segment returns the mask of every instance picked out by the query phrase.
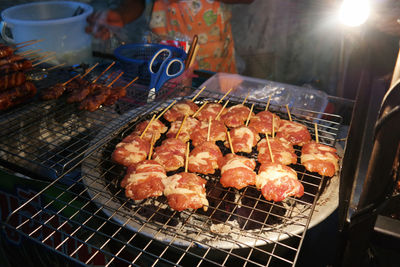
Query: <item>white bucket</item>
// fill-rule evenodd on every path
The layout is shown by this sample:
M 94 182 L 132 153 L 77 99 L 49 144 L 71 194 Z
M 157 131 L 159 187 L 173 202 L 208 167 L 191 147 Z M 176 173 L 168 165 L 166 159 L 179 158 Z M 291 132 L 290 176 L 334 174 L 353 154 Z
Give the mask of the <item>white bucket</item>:
M 67 65 L 71 65 L 83 63 L 90 63 L 92 57 L 91 40 L 91 36 L 85 32 L 86 22 L 86 18 L 93 12 L 93 8 L 89 5 L 80 2 L 64 1 L 51 1 L 49 2 L 37 2 L 19 5 L 11 7 L 2 11 L 1 16 L 3 20 L 1 32 L 2 38 L 9 43 L 18 43 L 31 40 L 40 39 L 42 41 L 30 46 L 25 47 L 20 51 L 40 49 L 47 52 L 55 52 L 56 58 L 47 63 L 54 64 L 64 63 Z M 6 31 L 7 27 L 13 36 L 7 36 Z

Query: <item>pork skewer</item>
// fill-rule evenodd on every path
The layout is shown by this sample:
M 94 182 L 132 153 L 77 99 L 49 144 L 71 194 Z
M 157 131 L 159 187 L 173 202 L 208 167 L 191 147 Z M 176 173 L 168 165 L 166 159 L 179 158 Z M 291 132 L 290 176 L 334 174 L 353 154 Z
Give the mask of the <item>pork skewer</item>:
M 286 139 L 288 141 L 293 145 L 303 146 L 303 145 L 307 143 L 311 140 L 311 136 L 306 126 L 302 124 L 292 121 L 292 120 L 289 109 L 287 104 L 286 107 L 288 112 L 289 120 L 281 120 L 279 129 L 277 133 L 277 137 L 280 138 Z
M 68 95 L 67 101 L 68 103 L 79 102 L 80 102 L 88 96 L 91 92 L 95 90 L 98 86 L 96 83 L 99 78 L 115 64 L 115 62 L 112 62 L 103 72 L 98 75 L 96 79 L 89 83 L 88 85 L 84 86 L 80 86 L 76 88 L 75 87 L 69 96 Z
M 15 87 L 22 85 L 26 80 L 26 75 L 22 72 L 15 72 L 7 75 L 1 76 L 0 77 L 0 91 L 2 91 Z
M 223 187 L 233 187 L 239 190 L 247 186 L 251 185 L 255 185 L 256 179 L 256 174 L 254 171 L 256 164 L 255 160 L 251 158 L 243 157 L 245 156 L 236 155 L 232 144 L 229 131 L 227 132 L 228 141 L 230 145 L 231 153 L 224 156 L 222 160 L 219 163 L 221 174 L 220 182 Z
M 319 143 L 318 137 L 318 133 L 317 124 L 315 124 L 315 131 L 316 141 L 305 144 L 302 148 L 301 160 L 301 164 L 310 172 L 316 172 L 323 176 L 331 177 L 338 171 L 339 167 L 338 162 L 339 158 L 337 154 L 336 155 L 337 150 L 335 148 Z
M 268 134 L 266 138 L 271 157 L 271 162 L 262 164 L 259 170 L 258 174 L 256 178 L 256 185 L 257 189 L 259 189 L 266 200 L 270 201 L 272 200 L 278 202 L 283 200 L 290 196 L 301 197 L 304 193 L 304 188 L 302 184 L 297 177 L 297 173 L 291 168 L 285 165 L 275 162 L 274 159 L 269 141 Z
M 242 104 L 235 105 L 228 108 L 226 113 L 223 115 L 221 117 L 227 127 L 231 127 L 232 128 L 240 126 L 244 124 L 244 123 L 247 119 L 249 115 L 250 109 L 244 105 L 249 95 L 250 91 L 249 91 L 246 97 L 243 101 Z M 254 113 L 251 113 L 251 116 L 254 116 Z
M 205 185 L 207 181 L 193 173 L 188 172 L 189 147 L 189 143 L 187 143 L 186 148 L 185 172 L 182 172 L 168 177 L 163 180 L 164 188 L 164 194 L 167 198 L 169 206 L 174 210 L 178 211 L 182 211 L 186 209 L 194 209 L 203 208 L 204 211 L 207 211 L 209 203 L 206 197 Z
M 29 41 L 28 41 L 16 44 L 13 46 L 6 45 L 4 44 L 0 44 L 0 58 L 10 57 L 11 56 L 18 50 L 25 47 L 32 45 L 41 41 L 43 40 L 31 40 Z M 17 46 L 17 45 L 22 45 L 18 47 Z
M 222 158 L 223 156 L 219 148 L 215 143 L 210 141 L 210 132 L 212 124 L 210 116 L 209 121 L 208 128 L 207 141 L 195 147 L 190 153 L 188 164 L 188 168 L 190 172 L 193 172 L 205 174 L 214 174 L 216 169 L 218 169 L 218 163 Z
M 116 103 L 119 98 L 126 96 L 127 90 L 125 90 L 139 78 L 140 77 L 136 77 L 123 87 L 120 86 L 112 88 L 110 95 L 107 98 L 104 102 L 105 107 L 106 106 L 110 106 Z
M 243 125 L 238 127 L 231 129 L 230 133 L 231 143 L 225 141 L 225 146 L 228 147 L 232 145 L 235 152 L 241 152 L 250 153 L 252 152 L 252 148 L 256 145 L 260 138 L 257 132 L 253 127 L 249 127 L 245 125 Z M 248 124 L 250 117 L 253 112 L 252 111 L 254 107 L 254 104 L 253 104 L 248 114 L 248 118 L 247 119 L 246 124 Z
M 164 179 L 167 178 L 165 170 L 160 164 L 151 159 L 151 152 L 154 145 L 154 137 L 150 145 L 150 150 L 147 161 L 146 159 L 140 162 L 136 165 L 132 165 L 127 168 L 127 171 L 125 176 L 121 182 L 121 187 L 125 188 L 125 195 L 129 198 L 136 200 L 140 200 L 145 199 L 151 197 L 157 197 L 162 195 L 165 188 L 163 182 Z
M 154 114 L 147 126 L 143 131 L 141 135 L 131 134 L 124 138 L 121 142 L 116 145 L 116 147 L 111 156 L 114 161 L 124 166 L 128 167 L 136 164 L 146 159 L 150 151 L 150 142 L 144 139 L 143 137 L 155 118 Z
M 91 93 L 82 101 L 79 107 L 81 109 L 87 110 L 92 112 L 98 109 L 105 101 L 110 94 L 111 92 L 111 86 L 122 76 L 124 72 L 120 72 L 117 77 L 106 86 L 100 85 L 93 89 Z
M 32 97 L 37 93 L 37 89 L 34 84 L 28 81 L 17 87 L 12 88 L 5 91 L 0 92 L 0 110 L 5 110 L 11 107 L 21 103 Z
M 172 122 L 178 120 L 182 120 L 184 116 L 191 116 L 200 108 L 194 102 L 195 100 L 205 88 L 204 86 L 194 97 L 190 100 L 185 99 L 180 101 L 173 106 L 166 112 L 165 111 L 164 117 L 167 121 Z

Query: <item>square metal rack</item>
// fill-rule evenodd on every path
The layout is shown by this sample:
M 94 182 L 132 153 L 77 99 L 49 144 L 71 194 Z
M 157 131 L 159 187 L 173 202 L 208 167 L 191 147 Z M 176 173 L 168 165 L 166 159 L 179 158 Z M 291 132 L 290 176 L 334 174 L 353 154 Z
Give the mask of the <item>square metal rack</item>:
M 160 112 L 173 101 L 169 100 L 146 104 L 120 116 L 110 117 L 96 125 L 96 118 L 77 115 L 75 110 L 67 114 L 77 122 L 62 129 L 78 134 L 65 141 L 86 142 L 86 147 L 76 151 L 71 145 L 72 154 L 65 157 L 73 161 L 72 168 L 63 168 L 61 175 L 28 200 L 10 213 L 3 225 L 4 229 L 18 233 L 79 264 L 94 264 L 97 256 L 103 255 L 108 266 L 295 266 L 307 229 L 316 225 L 332 213 L 338 203 L 338 177 L 327 178 L 307 171 L 300 163 L 291 166 L 296 172 L 305 189 L 305 195 L 300 198 L 290 197 L 282 202 L 266 201 L 255 187 L 249 186 L 241 190 L 221 187 L 218 174 L 205 176 L 207 196 L 210 203 L 207 212 L 190 210 L 179 212 L 169 209 L 165 198 L 161 197 L 136 202 L 125 197 L 124 190 L 119 184 L 126 170 L 111 160 L 111 154 L 118 142 L 135 128 L 138 123 Z M 343 154 L 343 147 L 336 141 L 342 120 L 339 115 L 296 109 L 291 111 L 293 120 L 303 123 L 313 134 L 315 122 L 318 126 L 320 142 L 337 148 L 339 156 Z M 205 90 L 195 102 L 200 105 L 204 101 L 214 101 L 222 98 L 221 94 Z M 96 126 L 94 130 L 80 138 L 79 128 L 89 123 Z M 48 116 L 53 116 L 56 111 L 51 108 L 61 108 L 60 115 L 71 108 L 59 104 L 49 107 Z M 277 113 L 282 118 L 287 118 L 284 107 L 271 105 L 270 110 Z M 39 134 L 57 136 L 57 140 L 64 140 L 56 135 L 61 131 L 56 128 L 46 129 Z M 254 103 L 256 112 L 265 108 L 265 103 L 250 99 L 245 105 Z M 241 97 L 228 97 L 231 104 L 243 102 Z M 12 152 L 28 161 L 22 150 Z M 32 214 L 25 211 L 30 206 L 35 206 L 36 212 Z M 72 250 L 66 249 L 67 244 L 73 242 L 77 247 Z M 90 251 L 90 255 L 84 258 L 79 256 L 82 251 Z M 18 136 L 23 135 L 18 125 L 14 125 Z M 296 148 L 296 155 L 300 156 L 300 148 Z M 24 110 L 27 116 L 33 112 Z M 257 157 L 256 151 L 249 156 Z

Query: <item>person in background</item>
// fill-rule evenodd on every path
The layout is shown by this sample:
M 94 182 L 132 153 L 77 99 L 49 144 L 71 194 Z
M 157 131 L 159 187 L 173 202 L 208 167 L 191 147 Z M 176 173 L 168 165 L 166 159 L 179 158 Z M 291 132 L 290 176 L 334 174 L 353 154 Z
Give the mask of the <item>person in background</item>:
M 236 73 L 236 67 L 234 49 L 234 43 L 232 35 L 230 22 L 231 16 L 229 8 L 226 4 L 247 3 L 248 4 L 254 0 L 154 0 L 149 25 L 152 32 L 165 38 L 175 40 L 191 40 L 194 35 L 198 35 L 199 50 L 196 58 L 200 69 L 222 72 Z M 105 40 L 109 39 L 113 33 L 113 29 L 121 28 L 140 17 L 145 10 L 147 1 L 143 0 L 123 0 L 118 8 L 94 13 L 88 19 L 89 24 L 86 30 L 92 33 L 94 37 Z

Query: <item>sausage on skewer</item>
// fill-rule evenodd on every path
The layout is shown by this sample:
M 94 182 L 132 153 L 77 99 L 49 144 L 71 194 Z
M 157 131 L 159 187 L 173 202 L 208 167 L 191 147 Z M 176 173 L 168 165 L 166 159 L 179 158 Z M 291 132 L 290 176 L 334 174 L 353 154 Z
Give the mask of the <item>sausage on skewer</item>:
M 16 73 L 7 74 L 9 75 L 0 76 L 0 91 L 1 91 L 15 87 L 22 85 L 26 80 L 26 75 L 22 72 L 14 72 Z

